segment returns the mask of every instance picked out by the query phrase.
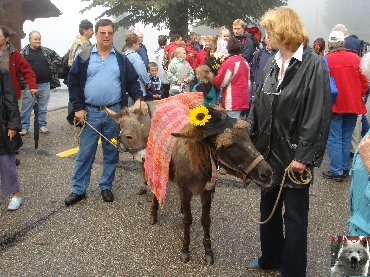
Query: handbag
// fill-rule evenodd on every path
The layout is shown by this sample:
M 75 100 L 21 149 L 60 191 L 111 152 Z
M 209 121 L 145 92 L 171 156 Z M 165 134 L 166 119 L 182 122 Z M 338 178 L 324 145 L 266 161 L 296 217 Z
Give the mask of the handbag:
M 338 89 L 336 85 L 336 83 L 334 77 L 330 76 L 330 70 L 328 64 L 327 57 L 324 56 L 323 59 L 325 63 L 329 73 L 329 79 L 331 92 L 332 100 L 332 104 L 334 104 L 336 100 L 336 98 L 338 94 Z
M 170 87 L 169 93 L 172 94 L 177 94 L 182 92 L 182 86 L 178 84 L 174 83 L 175 84 L 171 84 Z

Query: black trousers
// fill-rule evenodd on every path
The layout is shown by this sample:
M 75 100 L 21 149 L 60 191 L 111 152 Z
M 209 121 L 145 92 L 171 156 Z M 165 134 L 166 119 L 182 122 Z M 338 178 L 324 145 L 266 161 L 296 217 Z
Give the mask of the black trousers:
M 309 200 L 309 185 L 302 189 L 297 189 L 284 187 L 277 207 L 275 213 L 269 222 L 260 226 L 260 235 L 262 256 L 258 259 L 261 267 L 281 267 L 281 272 L 283 277 L 305 277 L 307 265 L 307 232 L 308 222 Z M 261 201 L 260 206 L 261 220 L 265 220 L 272 211 L 279 190 L 279 186 L 275 186 L 267 192 L 261 192 Z M 282 215 L 283 204 L 286 212 Z

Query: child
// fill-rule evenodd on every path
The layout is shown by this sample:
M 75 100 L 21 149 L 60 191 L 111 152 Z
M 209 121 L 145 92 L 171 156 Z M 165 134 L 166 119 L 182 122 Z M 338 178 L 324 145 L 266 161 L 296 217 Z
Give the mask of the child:
M 216 58 L 214 55 L 217 49 L 216 45 L 214 44 L 210 44 L 207 50 L 207 57 L 204 63 L 206 65 L 211 69 L 211 70 L 215 77 L 216 76 L 218 75 L 218 70 L 221 64 L 221 63 L 220 59 L 216 59 Z
M 227 48 L 228 41 L 230 37 L 230 32 L 227 28 L 223 27 L 221 27 L 219 37 L 217 41 L 217 50 L 215 54 L 215 57 L 220 59 L 225 58 L 228 56 L 229 56 Z
M 162 98 L 163 90 L 163 84 L 162 82 L 157 75 L 158 73 L 158 65 L 154 62 L 149 62 L 148 67 L 149 71 L 150 83 L 151 84 L 149 88 L 147 86 L 146 91 L 146 95 L 144 98 L 145 101 L 149 101 L 158 100 Z
M 210 68 L 206 65 L 202 65 L 198 67 L 197 67 L 195 71 L 198 82 L 198 84 L 194 86 L 193 90 L 191 91 L 196 92 L 203 92 L 204 96 L 204 104 L 205 106 L 209 106 L 211 104 L 216 104 L 216 90 L 214 86 L 213 85 L 213 77 L 214 77 L 210 70 Z
M 174 52 L 174 57 L 171 61 L 169 65 L 168 72 L 168 77 L 170 84 L 170 95 L 174 95 L 186 91 L 190 91 L 189 83 L 194 79 L 194 74 L 193 70 L 190 65 L 186 60 L 186 50 L 182 47 L 178 47 Z

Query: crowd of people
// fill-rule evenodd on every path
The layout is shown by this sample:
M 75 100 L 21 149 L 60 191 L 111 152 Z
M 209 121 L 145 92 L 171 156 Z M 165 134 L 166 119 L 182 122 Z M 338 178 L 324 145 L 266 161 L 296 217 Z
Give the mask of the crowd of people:
M 327 39 L 317 38 L 310 48 L 308 35 L 297 13 L 289 7 L 279 7 L 265 13 L 260 22 L 265 32 L 264 38 L 260 40 L 256 34 L 247 32 L 245 21 L 237 19 L 232 23 L 232 31 L 222 26 L 218 37 L 204 36 L 204 43 L 195 32 L 188 35 L 171 34 L 169 43 L 166 35 L 158 36 L 158 48 L 150 61 L 141 32 L 126 34 L 124 50 L 117 50 L 112 43 L 116 27 L 110 19 L 100 19 L 94 26 L 89 20 L 82 20 L 79 26 L 79 33 L 65 57 L 61 58 L 55 51 L 41 45 L 41 33 L 33 30 L 29 35 L 29 44 L 19 52 L 9 42 L 9 31 L 6 27 L 0 26 L 0 100 L 1 113 L 0 168 L 2 191 L 5 195 L 12 195 L 8 209 L 17 210 L 23 201 L 20 191 L 16 167 L 16 152 L 22 144 L 21 135 L 28 135 L 31 113 L 36 100 L 39 105 L 40 132 L 47 134 L 47 108 L 51 89 L 59 86 L 59 78 L 63 75 L 69 91 L 69 121 L 89 125 L 82 129 L 72 179 L 72 193 L 64 200 L 67 206 L 73 205 L 86 197 L 100 134 L 106 137 L 115 137 L 120 126 L 101 109 L 103 105 L 116 112 L 127 106 L 136 105 L 144 115 L 149 111 L 145 101 L 159 100 L 187 91 L 198 91 L 204 93 L 204 105 L 219 104 L 231 118 L 244 118 L 250 122 L 250 133 L 256 147 L 272 167 L 274 188 L 267 192 L 261 192 L 260 216 L 263 221 L 271 212 L 287 167 L 299 175 L 320 165 L 327 146 L 330 160 L 330 168 L 322 173 L 324 177 L 341 183 L 349 174 L 352 136 L 357 125 L 363 126 L 360 135 L 364 136 L 368 131 L 365 106 L 368 92 L 368 79 L 360 69 L 363 42 L 350 34 L 343 24 L 335 25 Z M 287 178 L 275 213 L 269 222 L 260 227 L 261 257 L 252 261 L 247 268 L 260 270 L 279 268 L 284 276 L 306 276 L 307 258 L 307 236 L 309 201 L 309 185 L 299 186 Z M 118 160 L 118 152 L 111 143 L 102 139 L 103 155 L 103 171 L 99 181 L 102 199 L 107 202 L 114 201 L 112 186 Z M 370 231 L 363 227 L 370 223 L 370 216 L 360 211 L 365 208 L 352 205 L 351 230 L 352 234 L 370 235 Z M 352 203 L 356 202 L 353 198 L 362 196 L 355 187 L 369 190 L 362 177 L 361 183 L 352 182 Z M 89 39 L 95 34 L 97 43 L 92 45 Z M 22 84 L 25 88 L 21 94 Z

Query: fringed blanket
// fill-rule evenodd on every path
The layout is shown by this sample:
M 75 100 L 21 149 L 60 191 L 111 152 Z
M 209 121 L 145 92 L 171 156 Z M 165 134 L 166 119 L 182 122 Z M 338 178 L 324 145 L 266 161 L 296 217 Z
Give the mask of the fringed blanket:
M 187 92 L 161 100 L 156 109 L 151 121 L 151 127 L 147 144 L 145 161 L 144 163 L 145 173 L 149 186 L 158 200 L 161 208 L 165 207 L 167 189 L 167 185 L 169 178 L 169 167 L 172 153 L 175 142 L 175 138 L 170 134 L 176 132 L 180 132 L 187 123 L 189 123 L 189 109 L 203 104 L 204 98 L 203 93 Z

